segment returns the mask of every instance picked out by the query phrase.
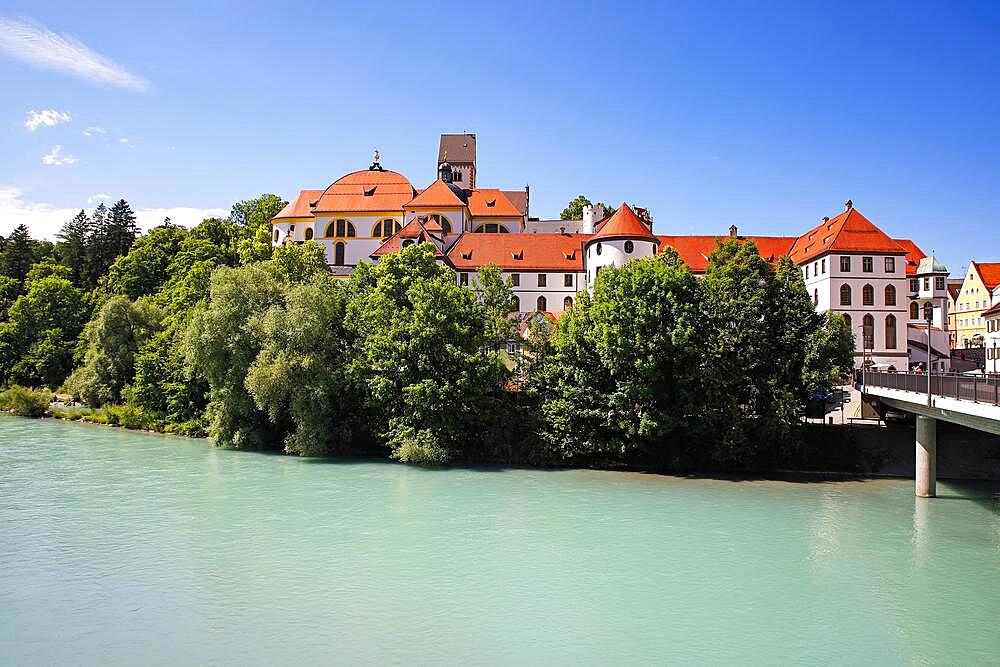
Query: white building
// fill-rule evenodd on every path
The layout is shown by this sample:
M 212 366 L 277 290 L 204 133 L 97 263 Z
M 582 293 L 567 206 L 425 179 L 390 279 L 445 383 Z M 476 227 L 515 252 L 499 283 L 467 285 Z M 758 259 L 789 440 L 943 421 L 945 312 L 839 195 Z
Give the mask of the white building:
M 984 346 L 985 358 L 985 368 L 986 372 L 996 374 L 1000 373 L 1000 299 L 997 303 L 983 313 L 983 317 L 985 324 Z

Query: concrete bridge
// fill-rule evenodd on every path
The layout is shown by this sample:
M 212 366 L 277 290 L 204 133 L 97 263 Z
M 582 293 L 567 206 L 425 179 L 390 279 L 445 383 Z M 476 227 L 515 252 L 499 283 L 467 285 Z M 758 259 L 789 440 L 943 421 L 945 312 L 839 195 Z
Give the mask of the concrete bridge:
M 934 497 L 936 493 L 936 420 L 943 420 L 1000 436 L 1000 378 L 970 376 L 954 374 L 934 374 L 928 375 L 909 373 L 858 371 L 856 378 L 856 388 L 861 391 L 863 400 L 871 402 L 882 415 L 888 409 L 916 414 L 916 449 L 915 492 L 918 497 Z

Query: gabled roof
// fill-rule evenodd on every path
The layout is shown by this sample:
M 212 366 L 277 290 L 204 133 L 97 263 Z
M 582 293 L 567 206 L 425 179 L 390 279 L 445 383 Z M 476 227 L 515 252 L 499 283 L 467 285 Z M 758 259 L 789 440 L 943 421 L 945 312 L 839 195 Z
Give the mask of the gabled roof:
M 313 213 L 396 211 L 402 210 L 403 205 L 414 197 L 414 190 L 407 178 L 396 172 L 376 169 L 370 169 L 347 174 L 333 183 L 317 197 L 313 205 Z
M 798 265 L 830 252 L 867 252 L 887 254 L 906 254 L 906 250 L 882 231 L 851 205 L 843 213 L 815 227 L 797 240 L 790 252 L 791 259 Z
M 442 134 L 440 138 L 438 163 L 446 161 L 450 163 L 476 163 L 476 134 Z
M 673 248 L 693 273 L 703 273 L 707 268 L 709 256 L 716 246 L 716 241 L 723 241 L 731 237 L 723 236 L 657 236 L 661 242 L 660 253 L 668 247 Z M 770 263 L 776 263 L 780 257 L 788 254 L 796 238 L 790 237 L 741 236 L 737 239 L 744 241 L 755 241 L 759 254 Z
M 472 217 L 523 217 L 523 215 L 500 189 L 476 189 L 469 192 L 468 197 L 468 206 Z
M 591 240 L 614 238 L 640 238 L 660 242 L 647 226 L 627 204 L 623 202 L 616 212 L 605 221 Z
M 952 299 L 953 300 L 957 300 L 961 292 L 962 286 L 962 281 L 955 281 L 949 280 L 947 284 L 947 290 Z
M 473 270 L 483 265 L 494 264 L 507 271 L 532 271 L 575 272 L 583 271 L 583 243 L 591 236 L 578 234 L 501 234 L 463 233 L 448 252 L 448 258 L 457 270 Z
M 296 198 L 285 206 L 272 220 L 291 218 L 313 217 L 311 203 L 315 201 L 323 192 L 323 190 L 302 190 Z
M 907 253 L 905 260 L 906 275 L 911 276 L 916 274 L 920 263 L 926 256 L 920 248 L 910 239 L 895 239 L 896 243 L 900 245 Z
M 1000 284 L 1000 263 L 987 263 L 971 262 L 976 269 L 984 285 L 988 290 L 992 290 Z
M 411 200 L 405 204 L 403 208 L 463 207 L 467 205 L 467 195 L 461 188 L 438 179 L 427 188 L 423 190 Z
M 1000 317 L 1000 302 L 999 302 L 990 308 L 983 312 L 983 317 Z
M 516 190 L 514 191 L 502 191 L 507 198 L 518 210 L 522 216 L 527 215 L 528 213 L 528 194 L 527 190 Z
M 424 225 L 419 219 L 414 219 L 405 225 L 395 234 L 384 241 L 375 251 L 371 253 L 370 257 L 375 258 L 388 254 L 399 252 L 402 248 L 402 239 L 411 239 L 418 243 L 429 242 L 433 245 L 435 256 L 442 257 L 444 256 L 437 244 L 433 240 L 433 235 Z

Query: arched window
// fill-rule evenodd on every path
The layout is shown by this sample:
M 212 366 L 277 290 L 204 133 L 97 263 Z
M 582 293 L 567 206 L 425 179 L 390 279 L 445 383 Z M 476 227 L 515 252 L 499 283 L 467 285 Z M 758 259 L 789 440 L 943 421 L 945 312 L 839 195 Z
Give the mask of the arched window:
M 814 306 L 818 306 L 818 289 L 814 289 L 814 295 L 813 300 Z
M 892 285 L 887 285 L 884 290 L 885 306 L 896 306 L 896 288 Z
M 886 316 L 885 323 L 885 345 L 886 349 L 896 349 L 897 343 L 897 325 L 895 316 L 891 314 Z
M 334 253 L 335 255 L 334 260 L 334 264 L 338 266 L 343 266 L 345 263 L 345 244 L 342 242 L 338 242 L 335 244 Z
M 910 303 L 910 320 L 919 320 L 919 307 L 918 302 L 914 301 Z
M 570 309 L 573 305 L 573 298 L 568 296 L 564 298 L 563 307 L 564 311 Z
M 596 247 L 596 253 L 597 255 L 601 255 L 602 253 L 602 244 L 599 242 Z
M 520 312 L 520 298 L 516 295 L 512 297 L 512 312 Z
M 874 317 L 870 314 L 866 314 L 863 319 L 863 327 L 864 347 L 867 349 L 874 349 Z
M 372 236 L 376 238 L 387 238 L 392 236 L 400 231 L 401 227 L 399 222 L 391 218 L 377 222 L 374 226 L 372 232 Z
M 925 303 L 923 308 L 924 314 L 924 321 L 933 321 L 933 304 L 930 302 Z
M 843 314 L 843 318 L 845 323 L 846 324 L 848 329 L 851 331 L 851 335 L 853 336 L 852 321 L 851 317 L 847 314 Z
M 496 223 L 487 223 L 479 225 L 475 228 L 474 233 L 498 233 L 505 234 L 510 233 L 506 226 Z
M 874 306 L 874 289 L 872 285 L 866 284 L 863 288 L 863 305 L 868 306 Z
M 538 296 L 536 303 L 536 310 L 542 312 L 547 311 L 547 302 L 545 296 Z
M 312 240 L 313 236 L 314 233 L 312 228 L 307 228 L 305 231 L 305 240 Z
M 279 230 L 275 229 L 273 233 L 273 239 L 275 243 L 278 241 L 279 237 Z
M 339 219 L 329 224 L 326 229 L 325 236 L 337 238 L 352 237 L 356 237 L 356 230 L 354 225 L 349 221 L 343 219 Z
M 624 244 L 624 250 L 626 254 L 631 254 L 634 250 L 634 243 L 630 240 L 626 240 Z
M 845 306 L 850 306 L 852 299 L 852 292 L 851 288 L 849 284 L 843 284 L 840 289 L 840 305 Z

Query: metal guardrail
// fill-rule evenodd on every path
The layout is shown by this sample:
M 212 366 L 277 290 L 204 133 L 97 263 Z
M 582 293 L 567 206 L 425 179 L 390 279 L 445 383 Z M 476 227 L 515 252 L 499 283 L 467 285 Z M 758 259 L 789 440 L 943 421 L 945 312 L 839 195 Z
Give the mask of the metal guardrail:
M 950 373 L 942 374 L 923 374 L 857 370 L 856 379 L 860 385 L 884 388 L 917 393 L 927 396 L 929 387 L 931 395 L 1000 406 L 1000 376 L 973 376 Z

